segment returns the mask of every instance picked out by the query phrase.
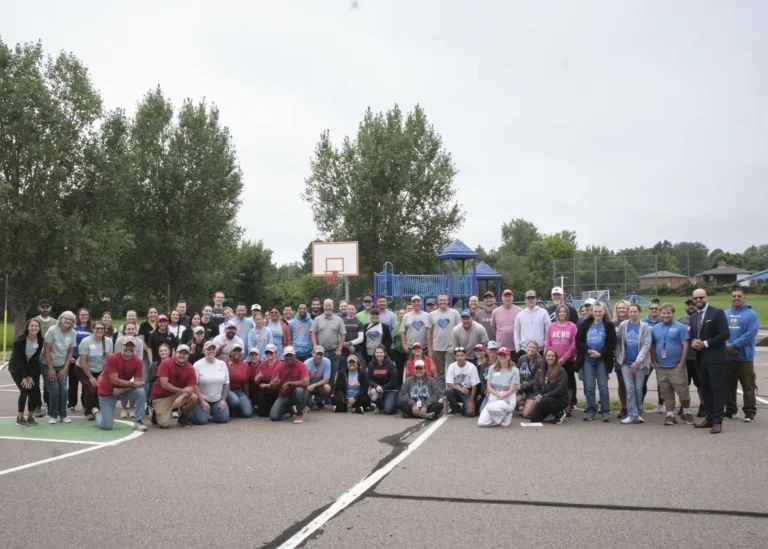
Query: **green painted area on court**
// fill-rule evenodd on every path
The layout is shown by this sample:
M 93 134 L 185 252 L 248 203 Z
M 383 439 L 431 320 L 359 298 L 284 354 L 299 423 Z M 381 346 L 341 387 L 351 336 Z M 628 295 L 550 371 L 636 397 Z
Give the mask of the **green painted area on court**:
M 109 443 L 129 436 L 132 432 L 132 425 L 115 422 L 113 430 L 107 431 L 100 429 L 94 421 L 89 421 L 79 418 L 73 418 L 72 423 L 68 424 L 61 423 L 49 424 L 47 416 L 42 418 L 35 418 L 39 425 L 30 427 L 21 427 L 16 425 L 14 418 L 0 418 L 0 436 L 19 438 L 44 439 L 101 443 Z

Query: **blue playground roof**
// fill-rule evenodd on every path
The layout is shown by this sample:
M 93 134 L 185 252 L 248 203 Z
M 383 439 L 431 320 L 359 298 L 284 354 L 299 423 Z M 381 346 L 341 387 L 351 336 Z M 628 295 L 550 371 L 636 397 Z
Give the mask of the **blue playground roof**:
M 478 254 L 461 241 L 459 240 L 455 240 L 438 255 L 438 260 L 449 259 L 473 259 L 478 257 Z
M 476 267 L 476 274 L 478 280 L 499 280 L 503 277 L 500 274 L 484 262 L 482 260 Z
M 757 280 L 764 280 L 768 279 L 768 270 L 764 270 L 752 275 L 742 279 L 736 281 L 737 283 L 746 281 Z

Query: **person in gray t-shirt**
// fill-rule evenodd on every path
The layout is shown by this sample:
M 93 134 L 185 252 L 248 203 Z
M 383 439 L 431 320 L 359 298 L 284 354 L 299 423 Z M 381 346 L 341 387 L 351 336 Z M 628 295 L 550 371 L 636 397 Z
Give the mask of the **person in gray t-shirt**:
M 413 296 L 411 301 L 412 307 L 412 311 L 405 314 L 401 323 L 401 331 L 402 337 L 408 348 L 417 340 L 424 346 L 431 345 L 432 337 L 432 317 L 427 313 L 421 310 L 421 298 L 418 296 Z M 429 347 L 429 356 L 433 350 Z
M 471 314 L 469 310 L 463 310 L 461 317 L 462 323 L 454 328 L 453 333 L 453 341 L 455 347 L 463 347 L 468 355 L 473 352 L 476 344 L 486 344 L 489 340 L 485 328 L 477 322 L 472 319 Z
M 495 334 L 491 324 L 493 310 L 496 308 L 495 303 L 495 299 L 493 293 L 489 291 L 485 293 L 484 297 L 485 301 L 485 307 L 477 310 L 473 316 L 473 319 L 484 327 L 486 331 L 489 340 L 495 340 Z
M 429 313 L 432 320 L 432 336 L 431 353 L 430 357 L 435 361 L 437 369 L 437 380 L 441 387 L 444 387 L 445 379 L 445 373 L 448 367 L 454 360 L 453 329 L 461 323 L 461 318 L 459 314 L 455 309 L 449 308 L 449 298 L 447 294 L 443 293 L 438 295 L 438 309 Z
M 323 303 L 323 313 L 313 319 L 313 323 L 311 329 L 311 337 L 313 348 L 317 346 L 322 346 L 325 350 L 325 357 L 329 359 L 331 363 L 331 375 L 330 384 L 332 389 L 331 393 L 335 392 L 335 383 L 339 357 L 346 338 L 346 328 L 343 320 L 334 313 L 334 304 L 332 300 L 326 299 Z

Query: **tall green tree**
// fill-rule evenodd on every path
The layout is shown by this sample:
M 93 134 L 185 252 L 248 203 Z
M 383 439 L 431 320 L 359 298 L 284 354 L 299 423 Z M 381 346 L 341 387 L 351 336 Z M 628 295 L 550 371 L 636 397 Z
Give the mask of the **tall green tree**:
M 768 269 L 768 244 L 764 244 L 757 246 L 751 246 L 744 251 L 743 256 L 745 260 L 745 268 L 751 270 L 760 271 Z
M 372 273 L 380 271 L 385 260 L 393 261 L 397 271 L 417 273 L 434 272 L 435 258 L 463 223 L 464 215 L 455 198 L 454 180 L 457 172 L 450 154 L 444 149 L 441 136 L 437 133 L 420 106 L 405 115 L 397 105 L 385 113 L 374 114 L 371 109 L 367 110 L 355 136 L 345 138 L 339 147 L 334 147 L 327 131 L 322 134 L 310 163 L 310 171 L 302 197 L 311 205 L 315 222 L 322 237 L 331 240 L 352 240 L 364 243 L 359 249 L 359 277 L 352 281 L 354 295 L 372 288 Z
M 272 260 L 272 250 L 264 246 L 260 239 L 258 242 L 245 241 L 241 242 L 237 250 L 236 260 L 233 271 L 236 284 L 233 295 L 235 303 L 241 302 L 249 304 L 256 303 L 261 304 L 263 308 L 269 305 L 269 301 L 271 297 L 269 287 L 275 281 L 275 266 Z
M 533 223 L 521 218 L 517 218 L 503 224 L 501 229 L 502 237 L 502 247 L 506 248 L 514 254 L 518 256 L 526 256 L 532 243 L 542 240 L 543 236 L 538 229 Z
M 688 276 L 692 276 L 709 268 L 709 260 L 708 258 L 709 250 L 707 246 L 700 242 L 678 242 L 672 248 L 672 254 L 675 256 L 677 265 L 679 269 L 677 272 Z

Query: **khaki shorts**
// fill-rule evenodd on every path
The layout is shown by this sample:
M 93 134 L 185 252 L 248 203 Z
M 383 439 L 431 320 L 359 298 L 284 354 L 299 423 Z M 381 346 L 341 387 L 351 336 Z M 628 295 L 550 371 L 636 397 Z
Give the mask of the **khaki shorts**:
M 173 409 L 173 405 L 179 395 L 173 395 L 168 397 L 160 399 L 153 399 L 152 403 L 158 425 L 162 427 L 169 427 L 171 423 L 171 418 Z M 189 402 L 189 398 L 188 396 L 184 399 L 183 408 L 188 408 Z
M 675 395 L 677 395 L 681 401 L 690 400 L 688 385 L 687 370 L 681 370 L 676 367 L 672 368 L 657 368 L 656 371 L 659 396 L 664 400 L 675 400 Z

